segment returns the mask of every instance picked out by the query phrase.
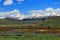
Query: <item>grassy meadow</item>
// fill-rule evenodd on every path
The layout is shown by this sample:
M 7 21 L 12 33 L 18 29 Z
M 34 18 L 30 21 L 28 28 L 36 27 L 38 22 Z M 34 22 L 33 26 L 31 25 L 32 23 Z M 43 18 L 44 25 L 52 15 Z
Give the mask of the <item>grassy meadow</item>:
M 27 33 L 4 33 L 6 34 L 2 33 L 2 35 L 0 32 L 0 40 L 60 40 L 60 34 L 39 34 Z

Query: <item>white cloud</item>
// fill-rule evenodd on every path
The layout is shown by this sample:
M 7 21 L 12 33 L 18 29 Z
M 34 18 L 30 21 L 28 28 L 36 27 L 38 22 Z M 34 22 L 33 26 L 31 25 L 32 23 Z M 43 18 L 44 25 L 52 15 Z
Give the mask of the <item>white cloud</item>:
M 33 11 L 29 11 L 30 15 L 30 18 L 35 17 L 33 18 L 43 16 L 44 12 L 43 10 L 31 10 Z
M 24 14 L 23 16 L 19 11 L 20 10 L 15 10 L 11 11 L 5 12 L 0 12 L 0 19 L 8 17 L 18 18 L 20 20 L 24 18 Z
M 7 0 L 2 4 L 5 5 L 11 5 L 13 2 L 13 0 Z
M 12 12 L 11 10 L 10 16 L 13 15 L 13 17 L 18 18 L 20 20 L 24 18 L 24 15 L 21 14 L 19 10 L 13 10 Z
M 15 9 L 15 10 L 10 11 L 6 12 L 0 12 L 0 19 L 7 17 L 19 18 L 17 19 L 21 20 L 25 18 L 31 18 L 29 19 L 34 18 L 38 18 L 48 16 L 60 16 L 60 8 L 55 9 L 51 8 L 48 8 L 44 10 L 33 10 L 29 11 L 29 14 L 28 15 L 24 15 L 21 13 L 20 12 L 20 11 Z
M 34 18 L 39 17 L 50 16 L 60 16 L 60 8 L 55 9 L 51 8 L 48 8 L 44 10 L 33 10 L 29 11 L 30 15 L 29 17 L 31 18 L 34 17 Z
M 14 3 L 13 0 L 7 0 L 2 4 L 5 5 L 12 5 Z M 20 3 L 24 1 L 25 0 L 15 0 L 19 3 Z

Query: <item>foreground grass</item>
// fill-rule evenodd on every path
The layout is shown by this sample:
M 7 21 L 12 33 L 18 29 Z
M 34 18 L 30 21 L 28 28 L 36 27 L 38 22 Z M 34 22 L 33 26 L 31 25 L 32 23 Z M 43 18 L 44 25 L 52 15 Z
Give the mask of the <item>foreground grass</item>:
M 27 33 L 3 33 L 1 34 L 0 32 L 0 40 L 60 40 L 60 35 L 56 34 L 39 34 Z

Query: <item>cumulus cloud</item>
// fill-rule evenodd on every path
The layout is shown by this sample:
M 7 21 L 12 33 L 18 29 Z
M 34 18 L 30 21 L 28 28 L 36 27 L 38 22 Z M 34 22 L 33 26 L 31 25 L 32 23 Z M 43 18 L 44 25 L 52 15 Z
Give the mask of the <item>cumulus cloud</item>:
M 12 5 L 14 3 L 13 0 L 7 0 L 2 4 L 5 5 Z M 23 0 L 17 0 L 18 3 L 25 1 Z M 0 0 L 0 1 L 1 1 L 2 0 Z
M 0 19 L 2 19 L 8 17 L 18 18 L 18 20 L 20 20 L 24 18 L 24 14 L 23 16 L 19 11 L 20 10 L 12 10 L 14 11 L 4 12 L 0 12 Z
M 60 16 L 60 8 L 55 9 L 51 8 L 48 8 L 44 10 L 33 10 L 29 11 L 30 15 L 30 18 L 35 17 L 33 18 L 40 17 L 51 16 Z
M 5 17 L 9 17 L 18 18 L 16 19 L 20 20 L 28 18 L 31 18 L 29 19 L 34 18 L 39 18 L 47 16 L 60 16 L 60 8 L 55 9 L 51 8 L 48 8 L 44 10 L 33 10 L 29 11 L 29 14 L 27 15 L 23 15 L 20 11 L 15 9 L 15 10 L 10 11 L 6 12 L 0 12 L 0 19 L 7 18 Z
M 2 4 L 5 5 L 11 5 L 13 2 L 13 0 L 7 0 Z
M 28 12 L 30 13 L 29 17 L 32 18 L 33 17 L 34 18 L 43 16 L 44 11 L 42 10 L 33 10 Z

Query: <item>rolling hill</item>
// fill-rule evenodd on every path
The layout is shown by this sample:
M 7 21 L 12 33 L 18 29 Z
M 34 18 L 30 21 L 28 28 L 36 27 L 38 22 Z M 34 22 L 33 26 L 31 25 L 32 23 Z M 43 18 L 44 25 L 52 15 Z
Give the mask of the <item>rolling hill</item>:
M 7 18 L 3 19 L 0 19 L 0 27 L 13 27 L 26 28 L 39 28 L 52 27 L 60 27 L 60 16 L 47 16 L 49 17 L 37 18 L 27 19 L 19 20 Z

